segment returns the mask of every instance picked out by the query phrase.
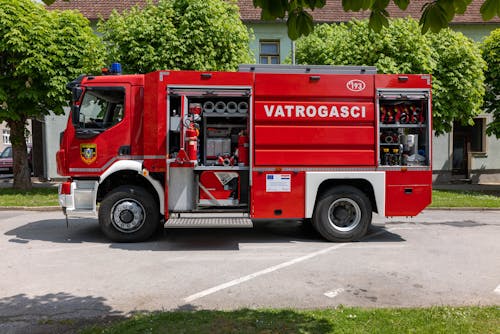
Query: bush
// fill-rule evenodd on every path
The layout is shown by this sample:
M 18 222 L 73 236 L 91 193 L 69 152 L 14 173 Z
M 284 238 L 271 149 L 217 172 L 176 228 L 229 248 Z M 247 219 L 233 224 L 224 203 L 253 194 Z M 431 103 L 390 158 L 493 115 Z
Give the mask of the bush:
M 143 73 L 163 69 L 229 70 L 235 70 L 239 64 L 251 62 L 249 47 L 249 34 L 239 17 L 238 7 L 234 4 L 219 0 L 161 0 L 156 4 L 149 3 L 142 9 L 135 7 L 121 14 L 114 12 L 107 21 L 99 23 L 98 27 L 109 47 L 109 56 L 110 60 L 121 62 L 126 72 Z
M 487 132 L 489 135 L 494 134 L 498 138 L 500 138 L 500 28 L 493 31 L 484 41 L 481 47 L 482 51 L 482 55 L 488 66 L 488 68 L 485 74 L 486 91 L 484 107 L 489 112 L 493 114 L 493 121 L 488 125 Z

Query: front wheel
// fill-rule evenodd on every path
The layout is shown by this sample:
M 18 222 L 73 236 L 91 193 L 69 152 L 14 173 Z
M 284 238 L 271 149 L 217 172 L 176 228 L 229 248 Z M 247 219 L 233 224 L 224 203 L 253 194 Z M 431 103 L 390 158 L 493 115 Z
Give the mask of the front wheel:
M 313 215 L 313 224 L 317 231 L 326 239 L 330 241 L 344 242 L 357 240 L 363 237 L 367 231 L 372 219 L 372 210 L 371 203 L 365 194 L 355 187 L 347 186 L 340 186 L 332 189 L 318 199 Z
M 156 230 L 160 221 L 158 204 L 151 194 L 141 187 L 133 186 L 121 186 L 106 195 L 99 208 L 99 223 L 102 231 L 108 238 L 116 242 L 138 242 L 146 240 L 152 236 Z

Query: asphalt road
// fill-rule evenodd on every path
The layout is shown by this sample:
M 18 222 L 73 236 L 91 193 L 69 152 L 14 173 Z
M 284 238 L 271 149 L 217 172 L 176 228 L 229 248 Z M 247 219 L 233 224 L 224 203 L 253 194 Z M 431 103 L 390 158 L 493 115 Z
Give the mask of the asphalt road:
M 61 212 L 0 211 L 0 333 L 42 333 L 55 331 L 54 325 L 65 328 L 76 324 L 63 319 L 87 319 L 128 315 L 140 311 L 183 309 L 223 309 L 268 307 L 329 308 L 339 305 L 375 307 L 401 307 L 439 305 L 500 305 L 500 211 L 446 211 L 430 210 L 413 219 L 374 219 L 375 224 L 364 241 L 352 243 L 328 243 L 298 222 L 260 223 L 253 229 L 169 230 L 150 242 L 135 244 L 112 244 L 101 235 L 96 219 L 70 220 L 69 229 Z

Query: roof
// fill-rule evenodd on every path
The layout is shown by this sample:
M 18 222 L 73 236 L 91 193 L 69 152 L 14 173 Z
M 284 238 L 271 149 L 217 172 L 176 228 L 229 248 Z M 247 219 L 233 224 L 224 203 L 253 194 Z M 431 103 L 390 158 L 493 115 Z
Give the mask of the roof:
M 53 4 L 47 7 L 50 11 L 51 9 L 58 10 L 79 10 L 88 20 L 97 20 L 101 18 L 106 19 L 110 16 L 111 13 L 115 8 L 119 13 L 136 5 L 142 6 L 146 4 L 146 0 L 72 0 L 70 1 L 56 0 Z
M 370 12 L 360 12 L 344 11 L 340 0 L 328 0 L 323 8 L 315 10 L 311 12 L 315 22 L 346 22 L 354 18 L 359 19 L 369 18 Z M 400 10 L 392 1 L 387 8 L 387 10 L 392 18 L 401 18 L 410 16 L 418 20 L 421 16 L 421 11 L 424 4 L 432 0 L 411 0 L 411 3 L 405 11 Z M 469 6 L 465 14 L 455 16 L 453 23 L 465 23 L 469 24 L 474 23 L 485 23 L 482 18 L 479 10 L 484 0 L 473 0 Z M 253 1 L 247 0 L 239 0 L 238 3 L 240 7 L 241 16 L 243 21 L 249 21 L 253 22 L 260 21 L 260 9 L 253 8 Z M 496 17 L 488 22 L 489 23 L 500 23 L 500 18 Z
M 70 9 L 77 9 L 86 17 L 91 20 L 97 20 L 100 18 L 107 19 L 114 8 L 119 12 L 121 12 L 137 4 L 141 6 L 145 4 L 147 0 L 74 0 L 68 1 L 58 0 L 47 8 L 52 9 L 57 9 L 61 10 Z M 369 17 L 369 12 L 346 12 L 342 9 L 341 0 L 328 0 L 323 8 L 314 10 L 312 14 L 316 22 L 345 22 L 354 18 L 361 19 Z M 387 9 L 391 17 L 396 18 L 410 16 L 417 19 L 421 17 L 421 10 L 423 5 L 432 0 L 412 0 L 406 11 L 402 11 L 391 2 Z M 481 17 L 479 10 L 484 0 L 473 0 L 465 14 L 455 16 L 453 23 L 476 24 L 485 23 Z M 242 20 L 248 22 L 256 22 L 260 21 L 260 9 L 254 8 L 252 0 L 238 0 Z M 496 17 L 486 23 L 500 23 L 500 18 Z

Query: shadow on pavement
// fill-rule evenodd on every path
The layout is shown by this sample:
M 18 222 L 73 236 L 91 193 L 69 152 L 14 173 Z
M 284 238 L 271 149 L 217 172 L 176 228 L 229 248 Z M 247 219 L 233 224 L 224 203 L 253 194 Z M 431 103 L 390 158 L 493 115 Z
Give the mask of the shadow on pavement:
M 260 221 L 254 223 L 254 228 L 248 229 L 167 229 L 161 231 L 149 241 L 140 243 L 111 243 L 101 232 L 96 219 L 80 219 L 70 220 L 68 229 L 64 219 L 54 219 L 52 220 L 43 220 L 26 224 L 6 232 L 6 236 L 13 236 L 8 242 L 27 244 L 33 240 L 43 241 L 64 244 L 87 243 L 109 244 L 110 248 L 140 251 L 187 251 L 216 250 L 239 250 L 240 243 L 291 243 L 295 242 L 310 243 L 326 242 L 309 224 L 305 224 L 299 221 L 274 221 L 270 222 Z M 374 226 L 360 242 L 398 242 L 405 241 L 400 236 L 387 231 L 382 227 Z
M 367 234 L 364 238 L 359 241 L 365 243 L 370 243 L 385 242 L 383 243 L 392 242 L 403 242 L 407 241 L 400 236 L 400 235 L 393 232 L 388 231 L 385 226 L 372 225 L 369 230 Z
M 29 333 L 33 334 L 46 333 L 75 333 L 77 330 L 89 325 L 99 323 L 105 323 L 125 317 L 122 313 L 111 308 L 102 297 L 85 296 L 81 297 L 72 295 L 64 292 L 60 292 L 33 297 L 23 294 L 0 298 L 0 333 Z

